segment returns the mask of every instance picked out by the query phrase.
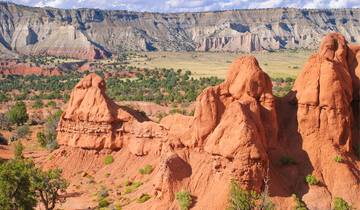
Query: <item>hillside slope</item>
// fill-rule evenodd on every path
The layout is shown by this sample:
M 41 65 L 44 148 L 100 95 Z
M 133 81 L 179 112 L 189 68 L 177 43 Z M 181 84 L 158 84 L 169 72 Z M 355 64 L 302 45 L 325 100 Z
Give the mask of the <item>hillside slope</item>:
M 93 9 L 73 9 L 69 10 L 50 8 L 33 8 L 0 1 L 0 48 L 2 52 L 13 51 L 22 54 L 45 54 L 89 59 L 107 57 L 121 49 L 145 51 L 159 50 L 164 51 L 242 51 L 247 52 L 263 50 L 270 50 L 300 48 L 313 48 L 319 44 L 319 40 L 327 33 L 333 31 L 342 33 L 346 39 L 352 42 L 358 42 L 360 38 L 360 9 L 309 10 L 280 8 L 274 9 L 260 9 L 213 12 L 185 13 L 172 13 L 168 14 L 158 13 L 119 11 L 112 11 Z

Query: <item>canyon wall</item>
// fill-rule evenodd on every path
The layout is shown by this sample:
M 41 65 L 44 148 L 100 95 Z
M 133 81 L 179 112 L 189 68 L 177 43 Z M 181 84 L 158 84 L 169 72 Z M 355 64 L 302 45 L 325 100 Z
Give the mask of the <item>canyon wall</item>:
M 249 52 L 253 51 L 304 48 L 315 49 L 321 37 L 330 32 L 341 32 L 349 42 L 359 42 L 360 38 L 360 9 L 337 9 L 315 10 L 286 8 L 239 10 L 211 12 L 181 13 L 160 13 L 117 11 L 109 11 L 94 9 L 73 9 L 67 10 L 51 8 L 35 8 L 17 5 L 12 3 L 0 2 L 0 51 L 4 56 L 13 53 L 39 55 L 45 55 L 66 56 L 85 59 L 90 59 L 108 57 L 113 53 L 117 53 L 120 49 L 140 51 L 238 51 Z

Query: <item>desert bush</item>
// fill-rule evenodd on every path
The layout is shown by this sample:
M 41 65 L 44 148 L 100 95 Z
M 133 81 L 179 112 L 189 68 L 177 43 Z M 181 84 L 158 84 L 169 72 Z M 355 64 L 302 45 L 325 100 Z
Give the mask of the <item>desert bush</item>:
M 22 159 L 23 157 L 23 153 L 24 147 L 22 143 L 20 142 L 22 141 L 18 141 L 15 145 L 14 155 L 16 159 Z
M 12 135 L 9 139 L 10 142 L 13 142 L 18 140 L 18 137 L 16 135 Z
M 100 201 L 99 199 L 98 206 L 98 207 L 102 208 L 107 207 L 110 205 L 109 201 L 106 199 L 101 199 Z
M 266 176 L 264 178 L 264 188 L 263 190 L 257 198 L 259 200 L 258 202 L 257 209 L 264 210 L 275 210 L 275 204 L 271 201 L 269 193 L 269 182 L 270 180 L 268 174 L 269 174 L 269 170 L 268 168 Z
M 11 123 L 6 115 L 2 113 L 0 113 L 0 129 L 5 130 L 9 130 L 10 132 L 11 128 Z
M 310 185 L 315 185 L 319 184 L 319 180 L 317 180 L 317 179 L 314 175 L 310 174 L 306 176 L 305 179 L 306 183 L 308 183 Z
M 131 183 L 133 184 L 130 186 L 134 186 L 132 187 L 137 188 L 141 186 L 142 184 L 143 183 L 139 181 L 135 181 Z
M 129 186 L 133 183 L 129 180 L 125 180 L 124 185 L 125 186 Z
M 178 192 L 176 194 L 176 199 L 178 202 L 181 210 L 188 210 L 192 203 L 192 199 L 191 194 L 187 191 L 183 191 L 185 190 Z
M 6 102 L 9 101 L 9 97 L 5 94 L 6 93 L 0 92 L 0 103 Z
M 58 111 L 53 114 L 54 115 L 49 116 L 46 122 L 44 130 L 37 133 L 37 140 L 40 145 L 41 146 L 51 151 L 58 148 L 57 137 L 57 133 L 56 129 L 62 112 L 60 111 Z
M 41 147 L 45 147 L 47 142 L 46 140 L 46 136 L 45 135 L 43 132 L 38 132 L 36 135 L 38 143 L 39 143 Z
M 158 122 L 160 122 L 162 118 L 163 118 L 168 115 L 166 114 L 168 113 L 162 112 L 158 112 L 157 114 L 156 112 L 156 117 L 158 120 Z M 157 103 L 158 104 L 161 102 Z
M 109 196 L 109 193 L 107 188 L 103 186 L 102 186 L 98 193 L 99 200 L 100 200 L 104 199 Z
M 308 210 L 308 209 L 305 204 L 301 199 L 296 196 L 298 195 L 293 194 L 292 196 L 294 200 L 295 204 L 295 209 L 293 210 Z
M 137 200 L 137 203 L 143 203 L 150 199 L 151 198 L 149 194 L 145 193 L 146 194 L 142 194 Z
M 114 206 L 110 206 L 110 210 L 122 210 L 122 208 L 120 204 L 116 203 L 114 204 L 112 205 Z
M 142 168 L 139 169 L 139 173 L 143 175 L 147 174 L 151 174 L 153 170 L 153 169 L 152 165 L 148 164 L 146 165 Z
M 54 101 L 49 101 L 46 105 L 46 106 L 51 107 L 56 107 L 56 102 Z
M 252 191 L 243 190 L 234 179 L 231 181 L 230 192 L 229 206 L 228 209 L 231 210 L 251 210 L 255 208 L 256 206 L 256 201 L 258 198 L 258 194 L 257 196 L 256 192 Z
M 342 163 L 344 161 L 343 157 L 339 156 L 335 156 L 334 161 L 340 163 Z
M 52 130 L 45 132 L 47 133 L 41 132 L 41 131 L 37 133 L 36 138 L 37 136 L 37 140 L 41 147 L 43 147 L 51 151 L 58 148 L 58 144 L 56 140 L 56 132 Z
M 351 205 L 350 205 L 343 199 L 339 197 L 335 197 L 334 201 L 333 202 L 333 210 L 349 210 L 353 209 Z
M 16 132 L 16 136 L 19 138 L 23 138 L 25 137 L 30 133 L 30 129 L 28 125 L 25 125 L 17 127 Z
M 125 188 L 124 193 L 127 194 L 134 192 L 134 191 L 142 185 L 142 182 L 138 181 L 133 181 L 135 182 L 131 182 L 131 184 L 127 183 L 129 184 L 125 186 Z
M 280 164 L 284 166 L 288 165 L 292 165 L 296 164 L 296 162 L 292 157 L 286 156 L 282 156 L 280 159 Z
M 29 119 L 29 115 L 28 117 L 26 106 L 24 102 L 17 102 L 14 106 L 13 105 L 9 111 L 8 111 L 6 115 L 9 120 L 11 124 L 23 125 Z
M 32 108 L 37 109 L 43 108 L 44 105 L 41 99 L 36 99 L 32 107 Z
M 114 162 L 114 159 L 112 155 L 107 155 L 104 160 L 105 165 L 108 165 Z

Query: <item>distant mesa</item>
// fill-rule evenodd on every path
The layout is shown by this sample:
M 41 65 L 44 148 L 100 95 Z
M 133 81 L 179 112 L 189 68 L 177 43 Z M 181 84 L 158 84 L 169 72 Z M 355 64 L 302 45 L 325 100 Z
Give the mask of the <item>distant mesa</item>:
M 57 67 L 46 67 L 34 66 L 30 64 L 24 63 L 19 63 L 18 60 L 14 59 L 3 59 L 5 60 L 0 60 L 0 75 L 33 75 L 54 76 L 58 76 L 62 74 L 62 70 Z
M 284 49 L 315 49 L 323 36 L 330 32 L 343 32 L 346 39 L 354 43 L 359 42 L 360 36 L 357 30 L 359 26 L 360 14 L 360 9 L 338 9 L 314 10 L 287 8 L 239 10 L 212 12 L 164 14 L 157 13 L 122 11 L 109 11 L 93 9 L 78 9 L 68 10 L 52 8 L 36 8 L 21 6 L 7 2 L 0 2 L 0 23 L 6 30 L 0 32 L 0 52 L 9 56 L 15 56 L 12 54 L 64 56 L 82 59 L 93 59 L 106 58 L 119 52 L 120 48 L 130 51 L 207 51 L 221 52 L 225 51 L 238 52 L 269 51 Z

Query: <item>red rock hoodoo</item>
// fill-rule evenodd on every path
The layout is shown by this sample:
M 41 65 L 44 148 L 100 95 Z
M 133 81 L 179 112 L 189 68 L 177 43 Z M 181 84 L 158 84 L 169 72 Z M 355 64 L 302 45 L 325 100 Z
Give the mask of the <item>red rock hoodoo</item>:
M 354 123 L 356 119 L 353 113 L 358 113 L 358 108 L 352 109 L 354 89 L 353 88 L 353 80 L 358 80 L 349 67 L 348 58 L 352 50 L 347 46 L 345 38 L 339 34 L 333 33 L 326 36 L 322 41 L 319 52 L 311 57 L 305 66 L 303 71 L 297 79 L 293 90 L 296 95 L 297 107 L 297 117 L 298 129 L 303 143 L 302 148 L 308 155 L 311 166 L 313 169 L 312 174 L 319 178 L 324 187 L 310 187 L 309 192 L 303 196 L 304 201 L 307 202 L 310 209 L 330 209 L 331 200 L 335 197 L 341 197 L 350 202 L 359 204 L 360 187 L 359 184 L 360 178 L 359 169 L 354 161 L 355 157 L 351 154 L 353 147 L 358 146 L 359 139 L 354 138 L 356 133 L 357 127 Z M 345 159 L 343 164 L 339 164 L 333 160 L 337 155 Z M 314 202 L 319 196 L 322 200 L 318 202 Z
M 236 161 L 238 166 L 237 171 L 238 181 L 244 183 L 243 187 L 261 190 L 263 180 L 268 167 L 266 150 L 276 141 L 277 127 L 274 97 L 272 94 L 272 86 L 270 78 L 261 70 L 255 57 L 249 56 L 235 60 L 230 67 L 227 78 L 224 83 L 217 86 L 206 89 L 197 99 L 193 126 L 191 130 L 193 134 L 191 143 L 196 146 L 201 147 L 203 146 L 206 152 L 213 155 L 218 155 Z
M 153 198 L 146 202 L 146 206 L 151 209 L 178 209 L 174 194 L 183 189 L 189 190 L 196 199 L 192 209 L 225 209 L 228 202 L 229 184 L 231 179 L 237 180 L 243 189 L 251 189 L 261 193 L 266 188 L 277 209 L 290 209 L 295 204 L 291 194 L 297 194 L 306 204 L 309 209 L 331 209 L 334 197 L 342 197 L 354 207 L 360 208 L 359 196 L 360 192 L 360 163 L 354 154 L 354 150 L 360 143 L 359 137 L 360 89 L 359 75 L 360 47 L 348 46 L 343 36 L 333 33 L 324 38 L 318 53 L 311 56 L 295 83 L 293 90 L 284 98 L 273 97 L 272 84 L 268 75 L 262 71 L 256 59 L 251 56 L 242 57 L 234 61 L 224 82 L 219 85 L 205 89 L 197 98 L 194 116 L 170 115 L 162 119 L 159 124 L 146 120 L 130 109 L 118 106 L 105 95 L 105 81 L 95 74 L 90 74 L 78 83 L 73 91 L 67 108 L 63 114 L 58 129 L 58 141 L 63 147 L 53 153 L 58 156 L 55 162 L 46 163 L 72 172 L 93 169 L 97 175 L 111 169 L 111 174 L 122 175 L 133 179 L 138 178 L 137 168 L 147 162 L 152 163 L 155 168 L 148 181 L 137 192 L 152 192 Z M 111 149 L 117 161 L 110 167 L 103 167 L 98 164 L 101 156 L 92 154 L 93 150 Z M 308 185 L 305 181 L 305 176 L 313 174 L 321 183 L 318 185 Z M 288 156 L 293 157 L 295 164 L 283 166 L 279 162 L 279 158 Z M 133 202 L 124 209 L 143 209 L 145 205 Z M 84 157 L 71 168 L 71 160 L 79 157 Z M 341 163 L 334 161 L 336 155 L 344 158 Z M 69 155 L 62 155 L 65 150 L 70 150 Z
M 135 154 L 143 154 L 143 148 L 137 148 L 138 144 L 142 145 L 142 141 L 135 143 L 133 141 L 139 141 L 138 139 L 158 137 L 162 137 L 163 133 L 162 127 L 151 122 L 142 122 L 144 119 L 136 113 L 132 114 L 124 109 L 127 107 L 120 107 L 107 97 L 105 93 L 105 83 L 103 79 L 97 75 L 93 73 L 82 79 L 75 87 L 71 94 L 67 109 L 64 112 L 59 123 L 58 130 L 58 138 L 59 144 L 90 149 L 120 149 L 124 142 L 131 144 Z

